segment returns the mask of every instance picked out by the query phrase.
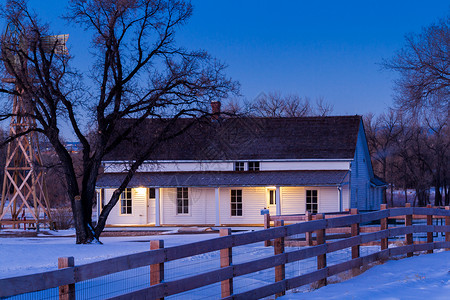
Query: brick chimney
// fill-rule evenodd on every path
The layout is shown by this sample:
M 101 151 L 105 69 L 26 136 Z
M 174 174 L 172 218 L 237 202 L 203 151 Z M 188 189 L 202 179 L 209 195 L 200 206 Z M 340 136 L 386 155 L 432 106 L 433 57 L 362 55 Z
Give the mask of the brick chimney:
M 212 113 L 211 120 L 218 120 L 220 118 L 221 108 L 221 102 L 219 101 L 212 101 L 211 103 Z

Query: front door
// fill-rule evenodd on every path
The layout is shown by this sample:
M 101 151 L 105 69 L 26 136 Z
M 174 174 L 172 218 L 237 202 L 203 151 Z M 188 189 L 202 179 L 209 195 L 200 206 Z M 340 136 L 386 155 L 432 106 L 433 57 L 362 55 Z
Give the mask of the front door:
M 268 188 L 267 191 L 267 197 L 266 195 L 267 201 L 267 208 L 269 209 L 270 215 L 276 215 L 276 189 L 274 188 Z
M 147 223 L 150 224 L 154 224 L 155 222 L 155 188 L 149 188 L 148 190 L 147 209 Z

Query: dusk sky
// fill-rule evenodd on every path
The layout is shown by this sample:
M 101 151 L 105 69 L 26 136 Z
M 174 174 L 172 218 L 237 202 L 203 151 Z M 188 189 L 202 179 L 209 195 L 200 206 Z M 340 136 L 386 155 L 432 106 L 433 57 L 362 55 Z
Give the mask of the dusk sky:
M 321 96 L 335 107 L 333 114 L 364 114 L 370 112 L 380 113 L 392 103 L 394 73 L 381 69 L 382 58 L 391 58 L 403 45 L 405 34 L 419 31 L 424 27 L 447 15 L 450 11 L 450 1 L 306 1 L 230 0 L 224 1 L 194 0 L 194 13 L 190 22 L 177 35 L 178 44 L 191 49 L 204 49 L 228 65 L 227 74 L 240 82 L 242 96 L 251 101 L 262 92 L 280 91 L 284 94 L 294 93 L 314 99 Z M 70 33 L 69 46 L 79 68 L 84 69 L 88 67 L 89 44 L 79 28 L 62 27 L 65 22 L 56 19 L 68 2 L 63 0 L 31 0 L 29 4 L 41 14 L 43 20 L 48 20 L 58 28 L 57 33 Z

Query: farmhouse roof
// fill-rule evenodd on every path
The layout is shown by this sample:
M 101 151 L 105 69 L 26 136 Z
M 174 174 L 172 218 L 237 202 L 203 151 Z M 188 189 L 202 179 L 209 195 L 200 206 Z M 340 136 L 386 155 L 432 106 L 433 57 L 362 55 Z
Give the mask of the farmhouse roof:
M 230 187 L 235 186 L 266 186 L 271 185 L 294 186 L 323 186 L 338 185 L 344 181 L 347 171 L 341 170 L 322 170 L 320 171 L 273 171 L 251 172 L 160 172 L 136 173 L 133 177 L 128 185 L 129 188 L 142 187 L 209 187 L 226 186 Z M 122 173 L 105 173 L 98 178 L 97 187 L 105 188 L 116 187 L 120 185 L 126 174 Z
M 195 122 L 189 118 L 179 119 L 168 127 L 167 136 L 181 129 L 186 129 L 184 133 L 162 143 L 144 159 L 149 160 L 247 160 L 270 159 L 352 159 L 354 155 L 361 116 L 331 116 L 327 117 L 266 118 L 249 117 L 243 118 L 224 118 L 217 121 Z M 131 132 L 121 144 L 105 157 L 104 161 L 127 161 L 137 159 L 139 153 L 154 141 L 170 122 L 170 120 L 148 119 Z M 120 128 L 124 128 L 135 119 L 126 119 Z

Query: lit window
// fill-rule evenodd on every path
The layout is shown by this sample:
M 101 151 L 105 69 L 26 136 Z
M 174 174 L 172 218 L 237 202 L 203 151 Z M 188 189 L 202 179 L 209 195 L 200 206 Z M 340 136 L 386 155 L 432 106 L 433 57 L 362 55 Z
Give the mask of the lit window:
M 318 199 L 317 194 L 318 196 L 318 191 L 316 190 L 306 190 L 306 211 L 308 211 L 311 213 L 318 213 Z
M 156 198 L 155 189 L 156 188 L 149 188 L 149 199 L 154 199 Z
M 242 208 L 242 190 L 231 190 L 231 216 L 242 216 L 243 209 Z
M 132 214 L 132 197 L 131 188 L 126 188 L 122 193 L 120 197 L 121 209 L 121 214 Z
M 276 205 L 276 190 L 271 189 L 270 191 L 269 189 L 269 205 Z
M 188 188 L 186 187 L 182 187 L 184 188 L 177 188 L 177 214 L 189 214 L 189 207 Z
M 248 162 L 248 170 L 251 171 L 259 171 L 260 169 L 260 162 Z
M 237 171 L 244 171 L 244 169 L 245 163 L 243 162 L 235 162 L 234 166 L 234 170 Z

